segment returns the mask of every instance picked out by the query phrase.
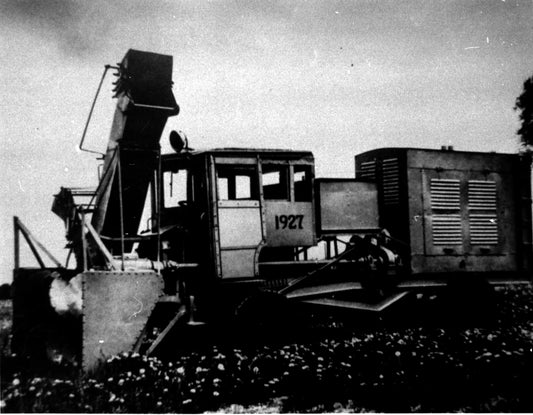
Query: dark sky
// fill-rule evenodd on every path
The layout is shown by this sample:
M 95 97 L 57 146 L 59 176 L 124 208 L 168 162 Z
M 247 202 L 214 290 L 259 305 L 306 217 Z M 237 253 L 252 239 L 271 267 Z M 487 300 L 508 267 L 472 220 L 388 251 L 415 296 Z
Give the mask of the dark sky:
M 516 152 L 518 118 L 512 107 L 525 79 L 533 73 L 533 1 L 298 1 L 130 1 L 2 0 L 0 4 L 0 87 L 2 91 L 0 123 L 2 178 L 0 209 L 1 240 L 0 282 L 11 279 L 12 257 L 12 216 L 16 214 L 61 260 L 65 260 L 63 223 L 50 212 L 52 197 L 62 186 L 96 186 L 96 162 L 93 156 L 76 150 L 104 64 L 119 62 L 130 47 L 174 55 L 174 92 L 182 110 L 180 115 L 170 120 L 162 141 L 165 149 L 169 129 L 185 130 L 194 148 L 231 146 L 288 148 L 310 150 L 315 154 L 318 176 L 353 176 L 353 154 L 384 146 L 438 147 L 449 144 L 460 150 Z M 110 79 L 105 83 L 86 142 L 88 146 L 101 151 L 105 149 L 113 111 Z

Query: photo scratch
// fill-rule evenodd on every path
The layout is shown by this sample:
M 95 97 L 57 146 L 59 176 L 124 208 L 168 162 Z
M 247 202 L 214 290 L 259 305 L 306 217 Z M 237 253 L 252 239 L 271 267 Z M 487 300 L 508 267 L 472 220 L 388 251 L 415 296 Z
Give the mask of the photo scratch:
M 143 309 L 143 304 L 137 297 L 133 296 L 133 298 L 137 301 L 139 305 L 139 309 L 132 314 L 129 318 L 129 320 L 130 320 L 137 317 L 137 315 L 141 313 Z

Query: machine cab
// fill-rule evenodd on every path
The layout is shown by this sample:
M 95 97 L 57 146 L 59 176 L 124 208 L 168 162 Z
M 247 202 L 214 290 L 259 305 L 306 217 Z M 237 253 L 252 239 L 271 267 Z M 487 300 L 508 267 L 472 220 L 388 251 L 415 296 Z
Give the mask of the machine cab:
M 299 247 L 308 247 L 316 244 L 316 234 L 314 216 L 314 160 L 311 153 L 282 150 L 227 149 L 165 155 L 162 159 L 159 196 L 156 185 L 152 185 L 145 210 L 157 213 L 157 201 L 159 197 L 160 216 L 152 214 L 144 217 L 141 226 L 146 228 L 144 234 L 153 233 L 155 223 L 160 222 L 161 259 L 184 263 L 196 263 L 209 273 L 224 279 L 249 279 L 258 277 L 260 261 L 293 260 Z M 141 246 L 138 252 L 140 256 L 155 258 L 155 252 L 144 252 Z M 144 247 L 157 245 L 145 243 Z M 153 206 L 148 209 L 149 199 Z

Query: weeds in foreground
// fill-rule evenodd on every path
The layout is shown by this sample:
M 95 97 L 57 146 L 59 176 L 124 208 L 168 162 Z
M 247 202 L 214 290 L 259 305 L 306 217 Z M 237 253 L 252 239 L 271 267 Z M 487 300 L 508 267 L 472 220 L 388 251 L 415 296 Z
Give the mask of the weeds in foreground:
M 295 344 L 251 346 L 239 348 L 215 346 L 177 356 L 170 361 L 136 354 L 123 354 L 110 358 L 91 374 L 83 374 L 78 367 L 64 363 L 55 363 L 45 368 L 29 367 L 24 359 L 14 355 L 2 357 L 2 412 L 120 412 L 139 413 L 220 411 L 225 412 L 278 412 L 282 411 L 333 412 L 337 411 L 434 412 L 466 411 L 471 412 L 533 412 L 533 404 L 530 389 L 533 384 L 533 322 L 530 303 L 532 297 L 530 288 L 525 293 L 511 290 L 507 292 L 499 327 L 481 328 L 404 328 L 360 331 L 344 338 L 328 338 Z

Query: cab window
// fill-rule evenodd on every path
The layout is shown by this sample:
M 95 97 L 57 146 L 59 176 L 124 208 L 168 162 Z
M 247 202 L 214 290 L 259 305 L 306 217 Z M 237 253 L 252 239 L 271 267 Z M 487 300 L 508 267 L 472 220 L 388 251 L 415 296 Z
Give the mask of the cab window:
M 167 171 L 163 172 L 163 193 L 164 207 L 169 208 L 176 207 L 180 201 L 187 201 L 187 170 L 178 170 L 176 171 Z
M 288 166 L 278 165 L 262 165 L 262 175 L 263 195 L 265 200 L 289 200 Z
M 254 200 L 258 199 L 257 184 L 257 174 L 255 169 L 249 167 L 219 166 L 217 170 L 217 182 L 218 200 Z
M 294 165 L 294 193 L 295 201 L 312 201 L 312 187 L 311 170 L 311 166 L 302 166 Z

